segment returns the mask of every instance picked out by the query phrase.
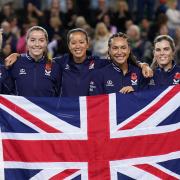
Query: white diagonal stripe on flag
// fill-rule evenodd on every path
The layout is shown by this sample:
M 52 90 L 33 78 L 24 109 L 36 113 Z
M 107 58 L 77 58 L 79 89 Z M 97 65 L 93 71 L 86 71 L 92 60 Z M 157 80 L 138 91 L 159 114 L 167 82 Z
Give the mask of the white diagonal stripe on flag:
M 173 86 L 171 86 L 169 87 L 159 95 L 150 103 L 142 109 L 134 114 L 132 116 L 125 120 L 117 126 L 116 125 L 116 130 L 121 129 L 119 128 L 123 127 L 130 122 L 139 116 L 143 113 L 145 112 L 154 105 L 164 96 L 170 91 L 173 89 Z M 111 103 L 110 106 L 112 105 Z M 179 102 L 178 103 L 179 105 Z
M 160 126 L 156 127 L 143 128 L 135 129 L 137 128 L 125 130 L 120 130 L 110 134 L 111 136 L 111 138 L 115 138 L 128 137 L 136 136 L 147 135 L 158 134 L 172 132 L 180 129 L 180 123 L 176 123 L 176 124 Z
M 50 126 L 59 130 L 65 133 L 66 132 L 78 132 L 84 129 L 78 128 L 77 128 L 74 126 L 68 123 L 67 123 L 53 115 L 43 109 L 30 101 L 27 99 L 23 97 L 17 96 L 11 96 L 3 95 L 1 96 L 7 99 L 11 102 L 17 105 L 22 109 L 26 111 L 39 119 Z M 25 124 L 27 123 L 25 122 L 24 122 Z
M 178 108 L 180 107 L 180 93 L 177 94 L 164 105 L 154 113 L 153 114 L 153 115 L 148 118 L 144 121 L 135 127 L 135 129 L 143 127 L 147 127 L 148 129 L 148 127 L 157 126 L 159 124 L 165 119 L 173 112 Z
M 23 140 L 84 140 L 88 138 L 86 138 L 86 134 L 87 133 L 83 134 L 81 132 L 79 133 L 73 133 L 75 134 L 69 133 L 70 134 L 66 133 L 2 133 L 2 139 L 6 139 Z
M 180 175 L 177 174 L 173 172 L 166 168 L 165 168 L 162 166 L 158 164 L 154 163 L 147 163 L 154 167 L 160 170 L 169 175 L 176 177 L 178 179 L 180 179 Z
M 166 161 L 180 158 L 180 151 L 176 151 L 178 152 L 174 152 L 163 155 L 153 156 L 144 157 L 136 158 L 127 159 L 114 161 L 110 161 L 112 162 L 114 166 L 120 166 L 118 167 L 125 166 L 130 166 L 134 165 L 143 164 L 155 163 L 162 162 Z
M 128 176 L 129 177 L 134 178 L 132 179 L 145 180 L 161 180 L 161 179 L 143 170 L 133 166 L 123 167 L 116 167 L 112 165 L 112 168 L 115 169 L 116 169 L 116 171 Z

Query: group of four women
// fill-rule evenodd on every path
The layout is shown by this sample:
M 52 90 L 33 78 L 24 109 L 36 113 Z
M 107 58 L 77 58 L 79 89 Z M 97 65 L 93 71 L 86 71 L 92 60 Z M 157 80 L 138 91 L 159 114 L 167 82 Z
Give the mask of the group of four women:
M 133 55 L 129 44 L 129 40 L 126 34 L 120 32 L 113 35 L 109 38 L 108 49 L 109 59 L 99 59 L 88 54 L 89 40 L 87 33 L 82 29 L 79 28 L 70 30 L 67 35 L 67 44 L 70 52 L 59 58 L 49 59 L 47 53 L 48 35 L 45 29 L 39 26 L 34 26 L 28 30 L 26 37 L 27 49 L 27 53 L 19 55 L 15 54 L 9 56 L 6 61 L 6 66 L 10 66 L 7 71 L 1 66 L 0 82 L 1 86 L 1 93 L 5 93 L 26 96 L 84 96 L 91 95 L 112 93 L 116 92 L 127 93 L 151 86 L 166 85 L 172 85 L 179 84 L 180 80 L 180 68 L 174 64 L 173 57 L 175 50 L 174 40 L 168 35 L 159 36 L 155 39 L 154 48 L 154 64 L 157 64 L 153 78 L 152 76 L 152 71 L 147 64 L 139 63 Z

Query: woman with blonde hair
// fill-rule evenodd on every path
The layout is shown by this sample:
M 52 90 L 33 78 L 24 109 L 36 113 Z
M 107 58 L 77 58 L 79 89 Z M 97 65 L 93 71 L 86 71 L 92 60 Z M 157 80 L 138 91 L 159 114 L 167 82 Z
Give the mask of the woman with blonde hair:
M 106 26 L 103 22 L 99 22 L 96 26 L 94 39 L 93 42 L 93 51 L 92 49 L 93 54 L 100 57 L 101 58 L 106 58 L 108 55 L 108 40 L 111 35 L 111 34 Z

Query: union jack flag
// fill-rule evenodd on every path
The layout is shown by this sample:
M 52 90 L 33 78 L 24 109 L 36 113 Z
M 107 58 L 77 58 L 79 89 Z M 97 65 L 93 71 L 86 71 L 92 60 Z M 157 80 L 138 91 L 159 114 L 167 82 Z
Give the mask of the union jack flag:
M 1 129 L 0 138 L 0 179 L 11 180 L 25 180 L 29 179 L 34 180 L 38 179 L 49 180 L 73 179 L 92 180 L 140 179 L 145 180 L 169 179 L 170 180 L 180 179 L 180 85 L 167 87 L 169 88 L 149 91 L 149 90 L 126 95 L 118 94 L 103 95 L 91 97 L 67 98 L 28 98 L 17 96 L 0 95 L 0 125 Z

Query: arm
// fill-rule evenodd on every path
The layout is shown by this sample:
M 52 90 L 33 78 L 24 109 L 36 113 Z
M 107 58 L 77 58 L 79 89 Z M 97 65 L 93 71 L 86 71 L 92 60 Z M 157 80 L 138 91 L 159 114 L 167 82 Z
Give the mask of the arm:
M 1 67 L 1 71 L 3 75 L 2 74 L 3 81 L 1 85 L 1 93 L 3 94 L 7 94 L 11 95 L 15 93 L 15 85 L 13 80 L 11 76 L 9 71 L 4 68 L 6 67 Z
M 142 73 L 145 78 L 149 78 L 153 76 L 153 71 L 147 63 L 143 63 L 139 62 L 138 65 L 142 70 Z
M 20 55 L 21 54 L 15 53 L 13 53 L 9 55 L 5 60 L 5 64 L 6 68 L 7 68 L 13 65 L 17 60 Z

